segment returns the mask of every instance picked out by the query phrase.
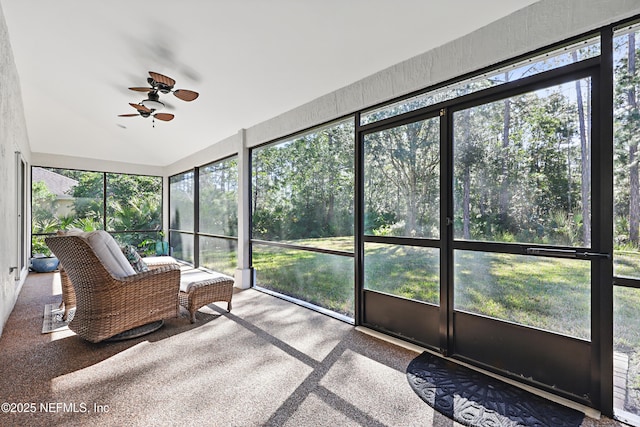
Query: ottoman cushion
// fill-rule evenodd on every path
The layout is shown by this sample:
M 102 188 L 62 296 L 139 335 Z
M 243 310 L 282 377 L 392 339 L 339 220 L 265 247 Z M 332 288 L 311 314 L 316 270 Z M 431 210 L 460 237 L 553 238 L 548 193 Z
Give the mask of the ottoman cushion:
M 217 272 L 207 272 L 199 270 L 191 270 L 187 271 L 181 271 L 180 287 L 180 291 L 183 292 L 188 293 L 194 285 L 204 282 L 210 282 L 208 281 L 217 282 L 225 281 L 229 280 L 231 281 L 235 280 L 231 277 Z

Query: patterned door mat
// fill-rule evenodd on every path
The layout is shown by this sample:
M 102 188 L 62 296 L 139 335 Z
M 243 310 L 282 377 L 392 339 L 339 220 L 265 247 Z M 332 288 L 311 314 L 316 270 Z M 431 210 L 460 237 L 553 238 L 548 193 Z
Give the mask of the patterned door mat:
M 520 426 L 575 427 L 580 426 L 584 418 L 584 414 L 576 410 L 555 403 L 514 386 L 432 354 L 425 352 L 409 363 L 406 374 L 410 385 L 422 400 L 439 412 L 466 426 Z
M 67 320 L 65 322 L 62 318 L 64 314 L 64 309 L 58 308 L 58 304 L 46 304 L 44 308 L 42 331 L 43 334 L 66 330 L 68 329 L 68 323 L 72 320 L 75 313 L 75 307 L 69 311 Z

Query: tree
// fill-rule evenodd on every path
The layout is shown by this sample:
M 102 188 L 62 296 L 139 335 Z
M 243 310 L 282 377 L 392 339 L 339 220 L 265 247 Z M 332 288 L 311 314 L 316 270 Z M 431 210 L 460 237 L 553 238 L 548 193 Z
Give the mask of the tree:
M 365 203 L 368 220 L 367 233 L 420 237 L 437 237 L 439 233 L 440 155 L 439 118 L 418 121 L 367 135 L 365 141 Z
M 616 152 L 615 187 L 616 240 L 620 244 L 630 244 L 637 248 L 640 242 L 640 191 L 638 163 L 638 144 L 640 140 L 640 113 L 638 106 L 636 88 L 640 82 L 636 62 L 638 53 L 636 49 L 635 33 L 630 33 L 626 37 L 616 39 L 620 43 L 617 47 L 620 57 L 615 66 L 615 103 L 614 107 L 615 121 L 614 136 Z
M 511 241 L 576 245 L 582 243 L 575 240 L 572 229 L 559 234 L 558 218 L 567 218 L 563 226 L 574 217 L 575 204 L 581 201 L 572 179 L 571 164 L 580 165 L 582 161 L 574 156 L 582 154 L 571 149 L 577 136 L 577 106 L 567 93 L 567 86 L 560 85 L 547 90 L 528 93 L 454 112 L 454 191 L 455 233 L 456 238 L 496 241 Z
M 41 181 L 32 182 L 32 218 L 33 228 L 32 226 L 33 233 L 39 233 L 44 232 L 41 224 L 55 219 L 54 210 L 54 204 L 56 197 L 47 187 L 45 183 Z
M 74 208 L 76 216 L 80 218 L 91 218 L 97 221 L 102 221 L 104 217 L 104 174 L 96 172 L 85 172 L 79 175 L 75 174 L 73 179 L 77 179 L 78 183 L 73 189 L 72 195 L 74 198 Z
M 509 190 L 510 186 L 508 163 L 509 155 L 511 116 L 511 99 L 507 97 L 504 101 L 503 128 L 502 137 L 502 148 L 500 158 L 501 165 L 500 186 L 500 195 L 499 218 L 502 223 L 507 223 L 509 214 L 508 209 L 509 202 L 511 198 Z M 505 82 L 509 82 L 509 72 L 504 73 Z
M 313 131 L 290 140 L 258 149 L 253 152 L 252 220 L 254 237 L 271 240 L 292 240 L 353 235 L 353 122 L 344 121 Z
M 628 139 L 629 153 L 628 161 L 629 163 L 629 240 L 638 247 L 639 241 L 640 215 L 640 189 L 638 165 L 638 137 Z M 636 78 L 636 60 L 635 33 L 628 34 L 628 76 L 635 81 L 626 89 L 630 117 L 636 119 L 636 124 L 639 115 L 638 108 L 635 85 Z
M 585 115 L 581 84 L 579 80 L 575 80 L 575 87 L 577 99 L 579 126 L 579 133 L 581 152 L 581 185 L 582 207 L 583 229 L 583 238 L 584 246 L 589 246 L 591 241 L 591 226 L 589 204 L 590 197 L 589 196 L 591 180 L 591 162 L 590 131 L 587 130 L 586 123 L 591 123 L 591 113 L 590 102 L 587 106 L 587 118 L 585 121 Z M 572 54 L 574 62 L 578 62 L 577 53 L 575 50 Z
M 238 198 L 237 184 L 238 180 L 237 173 L 237 161 L 235 158 L 213 164 L 200 169 L 199 179 L 200 183 L 200 231 L 208 233 L 230 236 L 237 236 L 237 224 Z
M 456 203 L 455 212 L 462 210 L 462 236 L 456 235 L 466 240 L 472 239 L 471 226 L 471 205 L 472 169 L 483 162 L 485 157 L 483 140 L 486 139 L 481 135 L 472 133 L 472 129 L 482 129 L 478 126 L 474 126 L 474 121 L 478 120 L 478 114 L 472 114 L 475 112 L 469 109 L 454 114 L 454 168 L 456 175 L 456 179 L 461 173 L 462 189 L 457 191 L 458 197 L 454 196 L 454 200 Z M 483 202 L 476 205 L 481 208 L 480 218 L 486 213 Z M 454 228 L 457 231 L 459 227 Z M 458 178 L 455 182 L 459 182 Z M 461 197 L 458 195 L 462 193 Z

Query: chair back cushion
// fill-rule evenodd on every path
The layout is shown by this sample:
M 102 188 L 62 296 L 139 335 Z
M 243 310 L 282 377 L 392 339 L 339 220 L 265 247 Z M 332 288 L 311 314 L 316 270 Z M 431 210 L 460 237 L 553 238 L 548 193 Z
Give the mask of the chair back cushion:
M 115 277 L 127 277 L 137 274 L 125 256 L 117 243 L 109 233 L 103 230 L 98 230 L 87 233 L 82 236 L 87 242 L 109 273 Z

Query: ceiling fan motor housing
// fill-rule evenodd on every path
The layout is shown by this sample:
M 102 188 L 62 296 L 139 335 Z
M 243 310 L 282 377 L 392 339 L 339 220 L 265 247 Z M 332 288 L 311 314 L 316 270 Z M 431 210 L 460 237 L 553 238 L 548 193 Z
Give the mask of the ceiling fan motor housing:
M 159 91 L 165 94 L 170 93 L 172 88 L 172 86 L 170 86 L 164 83 L 155 81 L 152 77 L 147 77 L 147 81 L 151 87 L 155 89 L 156 95 L 158 90 Z

